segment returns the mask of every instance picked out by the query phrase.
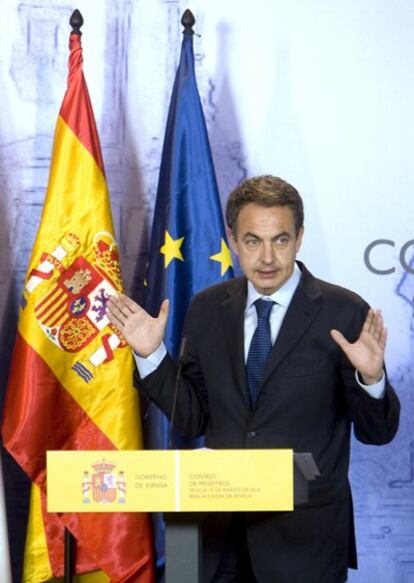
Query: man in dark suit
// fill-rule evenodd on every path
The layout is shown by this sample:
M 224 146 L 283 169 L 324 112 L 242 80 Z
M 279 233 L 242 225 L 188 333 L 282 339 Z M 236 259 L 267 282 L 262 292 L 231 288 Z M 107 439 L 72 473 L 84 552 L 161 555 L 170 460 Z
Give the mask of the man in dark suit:
M 188 436 L 205 435 L 207 448 L 292 448 L 298 452 L 311 451 L 322 475 L 311 484 L 309 502 L 289 513 L 248 513 L 243 516 L 233 515 L 226 534 L 227 543 L 212 582 L 302 583 L 341 583 L 347 580 L 347 567 L 356 567 L 356 557 L 351 493 L 348 478 L 351 425 L 359 441 L 378 445 L 388 443 L 398 430 L 399 401 L 384 372 L 384 354 L 386 335 L 381 313 L 370 309 L 365 301 L 352 292 L 317 279 L 296 258 L 303 236 L 303 209 L 301 197 L 293 187 L 279 178 L 265 176 L 244 181 L 229 197 L 226 214 L 230 240 L 245 276 L 209 288 L 196 296 L 188 312 L 184 332 L 186 343 L 174 426 Z M 109 302 L 110 317 L 135 351 L 138 369 L 137 382 L 141 390 L 167 414 L 171 415 L 176 369 L 162 342 L 168 313 L 168 300 L 163 303 L 158 318 L 152 318 L 134 302 L 122 295 Z

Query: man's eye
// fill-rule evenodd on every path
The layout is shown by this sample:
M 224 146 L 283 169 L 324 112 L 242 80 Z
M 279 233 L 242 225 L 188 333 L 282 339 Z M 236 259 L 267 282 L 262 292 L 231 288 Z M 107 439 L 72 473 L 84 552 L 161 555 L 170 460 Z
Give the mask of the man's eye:
M 259 246 L 260 241 L 257 239 L 247 239 L 245 242 L 247 246 L 247 247 L 251 248 L 255 248 Z
M 286 245 L 289 241 L 289 239 L 287 236 L 283 236 L 276 239 L 275 242 L 276 246 L 282 246 Z

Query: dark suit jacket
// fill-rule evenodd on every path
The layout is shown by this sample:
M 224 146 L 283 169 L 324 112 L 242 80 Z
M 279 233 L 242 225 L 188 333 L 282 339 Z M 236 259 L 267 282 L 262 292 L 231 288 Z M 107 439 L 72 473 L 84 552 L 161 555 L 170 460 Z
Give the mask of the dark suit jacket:
M 251 411 L 247 390 L 244 357 L 244 313 L 246 298 L 246 279 L 238 278 L 207 289 L 196 296 L 188 312 L 184 332 L 187 339 L 174 426 L 188 437 L 205 434 L 207 448 L 292 448 L 297 452 L 312 452 L 322 476 L 311 482 L 309 503 L 290 513 L 255 513 L 246 515 L 248 544 L 254 570 L 259 583 L 335 583 L 346 579 L 347 566 L 356 567 L 356 558 L 351 494 L 348 479 L 351 425 L 360 442 L 379 445 L 389 442 L 398 430 L 399 400 L 387 379 L 385 398 L 378 400 L 371 398 L 356 382 L 354 369 L 328 333 L 333 328 L 340 330 L 351 342 L 357 338 L 368 310 L 368 304 L 354 293 L 314 278 L 301 263 L 302 276 L 268 360 L 256 407 Z M 169 416 L 171 412 L 176 365 L 168 355 L 156 371 L 136 384 Z

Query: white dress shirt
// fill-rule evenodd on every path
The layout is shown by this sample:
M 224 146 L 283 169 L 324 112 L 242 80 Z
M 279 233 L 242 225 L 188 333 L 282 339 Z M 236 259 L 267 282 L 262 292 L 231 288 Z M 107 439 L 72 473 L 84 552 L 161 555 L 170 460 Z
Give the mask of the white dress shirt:
M 272 344 L 274 344 L 291 301 L 296 290 L 300 282 L 301 273 L 299 268 L 295 262 L 294 270 L 290 278 L 286 281 L 284 285 L 270 296 L 263 296 L 258 292 L 249 280 L 247 284 L 247 297 L 244 318 L 244 355 L 246 363 L 249 348 L 255 330 L 257 326 L 257 312 L 254 303 L 257 299 L 261 298 L 275 302 L 270 315 L 270 323 Z M 144 378 L 155 371 L 167 353 L 165 345 L 163 341 L 158 348 L 145 359 L 134 352 L 135 361 L 141 378 Z M 383 397 L 385 390 L 385 374 L 378 383 L 371 385 L 366 385 L 361 382 L 356 370 L 355 372 L 356 380 L 363 389 L 368 392 L 371 397 L 378 399 Z
M 272 308 L 269 321 L 270 323 L 272 346 L 277 337 L 288 308 L 301 278 L 301 273 L 296 263 L 293 274 L 283 286 L 271 295 L 267 296 L 263 296 L 257 291 L 252 283 L 248 280 L 247 287 L 247 296 L 244 320 L 244 346 L 245 362 L 247 361 L 247 357 L 251 341 L 255 330 L 257 326 L 257 311 L 254 302 L 260 298 L 275 302 Z

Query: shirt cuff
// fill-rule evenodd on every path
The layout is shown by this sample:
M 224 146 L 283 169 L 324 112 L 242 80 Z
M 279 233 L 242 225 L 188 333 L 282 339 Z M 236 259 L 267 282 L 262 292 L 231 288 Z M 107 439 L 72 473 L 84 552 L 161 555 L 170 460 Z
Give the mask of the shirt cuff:
M 385 391 L 385 374 L 383 370 L 381 379 L 377 383 L 369 385 L 364 384 L 361 380 L 360 374 L 358 370 L 355 370 L 355 376 L 356 380 L 360 387 L 366 391 L 369 395 L 375 399 L 380 399 L 384 397 Z
M 158 348 L 146 358 L 140 356 L 134 351 L 133 353 L 136 365 L 141 379 L 143 379 L 150 374 L 156 370 L 163 360 L 167 353 L 166 347 L 163 341 Z

